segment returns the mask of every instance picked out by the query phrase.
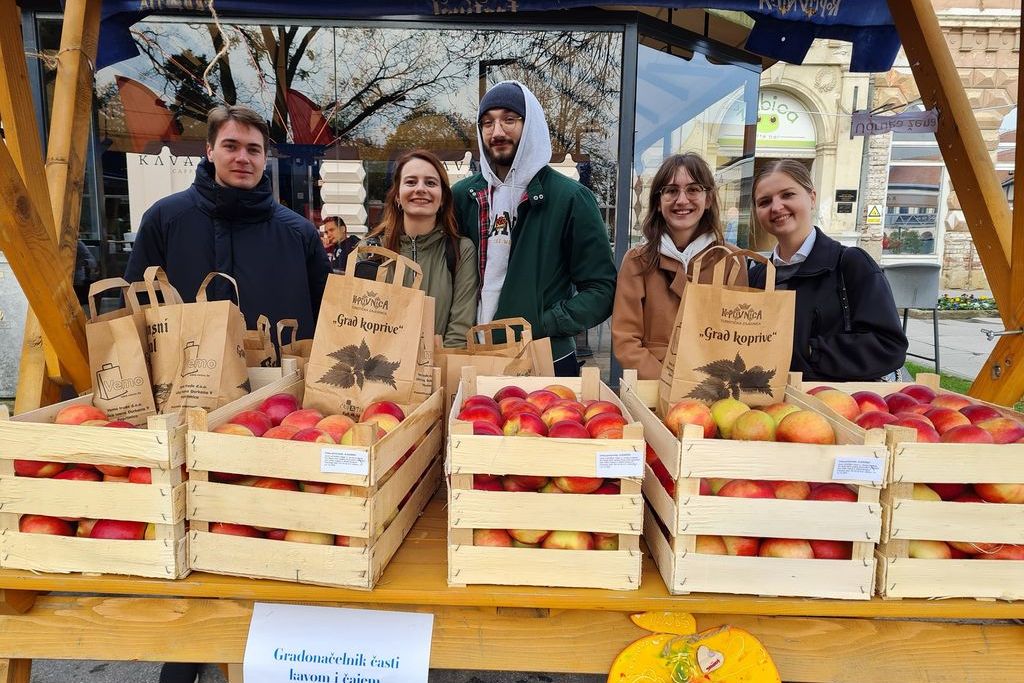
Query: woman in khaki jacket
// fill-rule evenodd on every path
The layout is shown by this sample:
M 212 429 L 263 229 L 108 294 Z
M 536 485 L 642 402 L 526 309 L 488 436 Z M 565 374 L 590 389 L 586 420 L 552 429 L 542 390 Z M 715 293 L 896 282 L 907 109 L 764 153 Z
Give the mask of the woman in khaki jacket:
M 641 227 L 646 243 L 627 251 L 619 270 L 611 325 L 614 353 L 624 369 L 637 369 L 640 379 L 659 379 L 676 315 L 688 280 L 693 278 L 693 262 L 696 257 L 715 245 L 724 245 L 734 250 L 738 247 L 724 242 L 713 173 L 700 155 L 688 153 L 667 158 L 656 173 L 650 188 L 648 211 Z M 699 281 L 709 283 L 714 265 L 725 255 L 720 251 L 702 260 Z M 746 270 L 736 261 L 727 266 L 727 280 L 736 285 L 746 285 Z

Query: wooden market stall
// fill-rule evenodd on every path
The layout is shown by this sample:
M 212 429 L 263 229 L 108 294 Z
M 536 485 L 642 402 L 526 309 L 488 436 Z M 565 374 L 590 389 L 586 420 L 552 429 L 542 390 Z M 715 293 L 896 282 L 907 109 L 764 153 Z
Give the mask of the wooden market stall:
M 626 619 L 628 613 L 646 610 L 692 611 L 704 625 L 728 621 L 757 633 L 776 659 L 786 681 L 1013 680 L 1024 652 L 1020 625 L 917 621 L 921 619 L 1024 619 L 1024 606 L 1014 603 L 961 600 L 844 601 L 700 595 L 670 597 L 651 563 L 645 559 L 643 585 L 637 592 L 445 586 L 445 523 L 440 501 L 435 500 L 408 538 L 374 592 L 363 592 L 197 574 L 181 581 L 84 575 L 50 576 L 11 570 L 0 571 L 0 683 L 27 683 L 33 658 L 143 659 L 154 661 L 217 661 L 230 663 L 237 674 L 254 599 L 425 609 L 436 615 L 432 666 L 454 668 L 605 672 L 615 654 L 643 633 Z M 75 133 L 89 128 L 102 0 L 67 0 L 46 150 L 40 143 L 20 28 L 20 11 L 14 0 L 0 3 L 0 119 L 5 140 L 0 146 L 0 244 L 31 306 L 23 347 L 15 411 L 21 412 L 56 402 L 64 384 L 81 393 L 91 387 L 82 312 L 71 286 L 85 168 L 87 136 Z M 1007 331 L 1024 330 L 1024 207 L 1011 211 L 929 0 L 889 0 L 888 7 L 905 49 L 925 106 L 939 109 L 937 139 Z M 1002 336 L 970 391 L 974 397 L 1010 405 L 1024 395 L 1024 333 Z M 762 1 L 748 3 L 752 11 L 792 5 L 792 16 L 775 22 L 807 21 L 802 8 L 827 3 Z M 651 4 L 737 8 L 740 2 L 685 2 Z M 1016 165 L 1024 170 L 1024 146 L 1018 144 Z M 78 595 L 51 596 L 51 591 Z

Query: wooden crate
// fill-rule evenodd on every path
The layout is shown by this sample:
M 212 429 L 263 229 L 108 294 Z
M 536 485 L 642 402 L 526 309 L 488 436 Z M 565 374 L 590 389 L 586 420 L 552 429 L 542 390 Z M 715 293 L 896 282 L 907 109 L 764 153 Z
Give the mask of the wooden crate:
M 869 600 L 873 593 L 875 543 L 880 539 L 882 516 L 879 501 L 881 486 L 852 480 L 835 482 L 857 486 L 858 502 L 845 502 L 731 498 L 699 495 L 700 478 L 715 478 L 823 482 L 831 482 L 836 456 L 845 456 L 883 459 L 883 472 L 889 454 L 882 430 L 863 431 L 845 420 L 827 415 L 837 435 L 837 446 L 768 442 L 746 442 L 703 438 L 702 428 L 687 424 L 682 438 L 676 439 L 662 421 L 658 409 L 658 381 L 638 381 L 634 372 L 627 371 L 620 388 L 621 398 L 634 418 L 644 425 L 645 437 L 676 483 L 675 495 L 671 497 L 648 466 L 643 489 L 647 504 L 643 536 L 671 593 L 704 592 Z M 798 559 L 711 555 L 695 553 L 696 535 L 718 535 L 853 541 L 851 560 Z M 819 402 L 788 386 L 785 400 L 804 409 L 817 409 Z
M 442 391 L 435 391 L 428 400 L 416 406 L 402 406 L 408 417 L 395 429 L 374 443 L 371 425 L 357 425 L 357 443 L 370 464 L 367 476 L 321 472 L 321 449 L 326 445 L 220 434 L 209 431 L 243 410 L 252 409 L 273 394 L 287 392 L 302 401 L 305 386 L 297 372 L 209 414 L 197 410 L 189 413 L 188 461 L 189 553 L 192 569 L 224 574 L 364 589 L 371 589 L 441 481 Z M 350 536 L 350 547 L 330 546 L 210 533 L 209 526 L 213 521 Z M 209 481 L 210 472 L 345 484 L 357 487 L 351 497 L 255 488 Z M 391 474 L 389 470 L 413 447 L 412 455 Z
M 150 417 L 145 429 L 120 429 L 95 426 L 54 424 L 55 414 L 68 405 L 93 403 L 91 393 L 80 397 L 9 418 L 6 408 L 0 406 L 0 567 L 58 573 L 78 572 L 120 574 L 169 579 L 181 578 L 188 574 L 185 526 L 185 486 L 181 469 L 185 461 L 185 426 L 173 415 Z M 19 532 L 19 516 L 24 514 L 147 522 L 155 526 L 154 540 L 117 540 L 59 536 Z M 151 468 L 152 484 L 82 481 L 19 477 L 14 474 L 15 459 L 141 467 Z
M 556 439 L 473 435 L 472 425 L 455 419 L 466 397 L 476 394 L 493 395 L 498 389 L 511 383 L 529 392 L 556 383 L 570 387 L 582 400 L 599 399 L 617 403 L 628 420 L 628 414 L 614 393 L 601 382 L 597 367 L 584 369 L 582 378 L 520 377 L 477 377 L 473 368 L 465 368 L 450 416 L 446 468 L 448 475 L 448 585 L 487 584 L 574 587 L 634 590 L 640 586 L 641 562 L 639 539 L 644 518 L 640 478 L 620 478 L 620 494 L 607 495 L 558 494 L 474 490 L 473 474 L 595 477 L 597 452 L 644 452 L 643 427 L 632 422 L 623 428 L 623 439 Z M 473 530 L 494 528 L 541 529 L 618 533 L 618 550 L 578 550 L 473 546 Z
M 878 547 L 877 591 L 885 599 L 958 597 L 1013 600 L 1024 598 L 1024 560 L 924 559 L 908 557 L 910 540 L 933 540 L 1024 545 L 1024 505 L 922 501 L 913 499 L 913 484 L 1024 483 L 1024 444 L 982 444 L 916 443 L 914 430 L 887 428 L 892 455 L 889 482 L 882 493 L 883 519 L 882 539 Z M 939 375 L 921 372 L 913 383 L 828 383 L 845 392 L 872 391 L 884 395 L 914 384 L 922 384 L 941 394 L 957 394 L 939 388 Z M 1024 422 L 1024 415 L 1000 406 L 964 396 L 975 403 L 988 405 L 1008 417 Z M 810 389 L 825 382 L 803 382 L 802 387 Z

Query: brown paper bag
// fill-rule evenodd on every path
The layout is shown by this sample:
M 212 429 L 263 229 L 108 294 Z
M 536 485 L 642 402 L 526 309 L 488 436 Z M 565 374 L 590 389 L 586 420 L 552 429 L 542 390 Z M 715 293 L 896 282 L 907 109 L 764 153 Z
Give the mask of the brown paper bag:
M 146 328 L 145 317 L 137 297 L 138 289 L 121 278 L 109 278 L 92 283 L 89 289 L 89 301 L 90 317 L 85 327 L 91 374 L 94 378 L 93 391 L 93 404 L 106 412 L 110 420 L 121 420 L 137 425 L 145 424 L 147 417 L 157 412 L 146 359 Z M 125 307 L 99 315 L 97 311 L 96 301 L 100 294 L 118 288 L 123 296 Z
M 296 339 L 298 324 L 297 319 L 284 319 L 277 322 L 277 337 L 280 349 L 280 356 L 282 361 L 288 358 L 294 359 L 299 370 L 304 373 L 311 352 L 313 339 Z M 286 338 L 290 340 L 287 344 L 283 342 Z
M 416 402 L 418 377 L 422 373 L 418 363 L 423 355 L 423 338 L 425 295 L 419 288 L 423 273 L 416 263 L 386 249 L 360 246 L 350 254 L 345 275 L 329 275 L 317 322 L 310 358 L 306 368 L 304 407 L 316 408 L 325 413 L 340 413 L 358 417 L 366 405 L 377 400 L 390 400 L 400 404 Z M 376 273 L 376 281 L 354 277 L 356 258 L 365 254 L 379 255 L 383 260 Z M 403 286 L 410 271 L 412 286 Z
M 162 413 L 168 399 L 180 358 L 180 307 L 183 301 L 177 291 L 169 282 L 163 270 L 157 266 L 150 266 L 144 273 L 143 285 L 148 295 L 148 304 L 142 308 L 146 325 L 146 347 L 153 393 L 157 411 Z
M 151 335 L 153 364 L 166 368 L 173 364 L 175 369 L 170 378 L 163 376 L 161 380 L 171 382 L 161 412 L 180 412 L 192 407 L 212 410 L 245 395 L 249 390 L 244 341 L 246 332 L 244 319 L 237 305 L 229 300 L 207 301 L 207 287 L 214 277 L 225 277 L 234 286 L 237 298 L 237 284 L 233 278 L 222 273 L 212 272 L 201 283 L 194 303 L 163 305 L 155 308 L 168 328 Z M 147 308 L 147 322 L 151 316 Z
M 445 389 L 446 405 L 450 408 L 461 379 L 462 367 L 474 367 L 480 376 L 554 376 L 553 361 L 549 338 L 534 340 L 530 323 L 522 318 L 510 318 L 472 327 L 467 331 L 467 349 L 442 348 L 439 340 L 436 345 L 435 355 Z M 504 331 L 504 342 L 494 342 L 494 331 Z
M 246 330 L 244 342 L 244 347 L 247 367 L 273 367 L 278 366 L 278 353 L 271 337 L 269 318 L 265 315 L 259 315 L 257 322 L 257 328 L 253 330 Z
M 753 252 L 741 250 L 731 253 L 716 264 L 710 284 L 694 281 L 687 284 L 675 321 L 660 379 L 659 396 L 662 407 L 685 398 L 695 398 L 710 403 L 730 396 L 753 406 L 769 404 L 783 400 L 791 360 L 795 309 L 795 291 L 775 291 L 775 268 L 771 261 Z M 725 284 L 725 265 L 731 258 L 750 258 L 767 264 L 765 291 Z M 694 263 L 693 272 L 700 273 L 700 259 L 715 250 L 709 250 Z

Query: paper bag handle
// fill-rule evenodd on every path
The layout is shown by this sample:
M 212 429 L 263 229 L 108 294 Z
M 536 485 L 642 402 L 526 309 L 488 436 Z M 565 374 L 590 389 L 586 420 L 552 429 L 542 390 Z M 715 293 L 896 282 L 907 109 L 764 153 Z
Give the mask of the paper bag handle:
M 349 255 L 344 275 L 348 277 L 355 277 L 355 265 L 360 255 L 369 254 L 381 256 L 384 260 L 377 269 L 376 282 L 386 282 L 387 274 L 387 266 L 391 263 L 395 263 L 395 271 L 391 282 L 404 286 L 406 270 L 411 270 L 413 274 L 413 281 L 411 287 L 415 289 L 420 289 L 423 276 L 421 267 L 415 262 L 393 251 L 380 247 L 368 245 L 358 245 Z
M 297 319 L 283 319 L 278 321 L 277 326 L 277 335 L 279 345 L 286 345 L 284 341 L 285 332 L 290 331 L 290 343 L 297 341 L 297 332 L 298 324 Z
M 726 256 L 718 261 L 714 267 L 711 284 L 719 286 L 725 286 L 725 273 L 726 263 L 731 259 L 736 258 L 740 259 L 741 267 L 747 267 L 744 258 L 748 258 L 766 265 L 766 277 L 764 291 L 770 293 L 775 291 L 775 267 L 771 260 L 754 251 L 743 249 L 734 250 L 724 245 L 716 245 L 707 249 L 693 260 L 693 271 L 695 279 L 699 278 L 703 258 L 712 252 L 718 250 L 726 251 Z
M 493 335 L 494 331 L 503 329 L 506 333 L 506 343 L 515 343 L 515 332 L 514 327 L 522 327 L 521 343 L 529 343 L 532 339 L 532 327 L 526 319 L 520 317 L 495 320 L 489 323 L 472 326 L 467 332 L 467 349 L 471 350 L 483 346 L 493 346 Z M 476 342 L 478 333 L 483 335 L 484 340 L 483 344 Z
M 235 291 L 236 301 L 240 306 L 240 300 L 237 282 L 232 276 L 217 271 L 213 271 L 208 274 L 201 283 L 195 299 L 196 302 L 207 302 L 207 289 L 212 280 L 216 277 L 223 277 L 231 283 Z
M 269 319 L 265 314 L 260 314 L 257 320 L 256 330 L 259 334 L 261 340 L 269 339 L 270 333 L 270 324 Z
M 165 273 L 161 267 L 157 266 L 150 266 L 144 272 L 144 280 L 147 292 L 149 296 L 149 307 L 153 307 L 161 305 L 156 293 L 159 290 L 163 296 L 163 305 L 178 304 L 184 303 L 177 291 L 169 282 Z
M 95 319 L 98 315 L 98 309 L 96 301 L 100 294 L 115 289 L 119 290 L 125 301 L 126 307 L 130 309 L 132 313 L 137 313 L 141 310 L 137 295 L 137 289 L 122 278 L 116 277 L 99 280 L 91 284 L 88 291 L 88 299 L 90 319 Z

